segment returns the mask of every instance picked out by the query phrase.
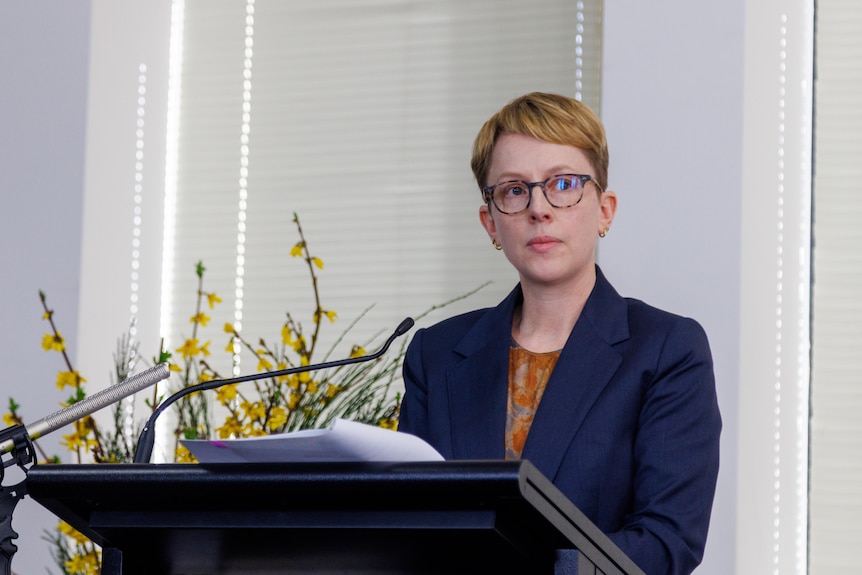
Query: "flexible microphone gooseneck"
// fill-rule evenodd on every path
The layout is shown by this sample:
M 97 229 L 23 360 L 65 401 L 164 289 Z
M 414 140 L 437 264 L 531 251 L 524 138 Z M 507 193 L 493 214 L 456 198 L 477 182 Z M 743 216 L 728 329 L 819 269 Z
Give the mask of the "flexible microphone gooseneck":
M 132 376 L 119 383 L 104 389 L 50 415 L 33 423 L 24 426 L 27 436 L 33 440 L 86 416 L 145 388 L 167 378 L 170 374 L 167 364 L 162 363 Z M 15 443 L 14 439 L 9 439 L 0 443 L 0 454 L 9 453 L 14 447 Z
M 325 369 L 377 359 L 386 352 L 394 340 L 409 331 L 414 324 L 414 320 L 408 317 L 401 322 L 380 349 L 369 355 L 326 362 L 314 365 L 300 366 L 274 371 L 257 373 L 228 379 L 212 380 L 184 388 L 165 399 L 152 413 L 141 432 L 136 448 L 134 459 L 134 463 L 148 463 L 151 457 L 155 441 L 155 421 L 162 412 L 173 403 L 191 393 L 214 389 L 225 385 L 270 378 L 280 377 L 310 371 Z

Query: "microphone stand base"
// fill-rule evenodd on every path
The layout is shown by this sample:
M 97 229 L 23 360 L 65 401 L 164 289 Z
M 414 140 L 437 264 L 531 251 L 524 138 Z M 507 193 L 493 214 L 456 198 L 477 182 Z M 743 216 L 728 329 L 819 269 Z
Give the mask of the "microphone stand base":
M 16 464 L 27 474 L 27 465 L 36 461 L 35 447 L 31 438 L 24 425 L 19 424 L 0 431 L 0 445 L 5 446 L 0 454 L 11 453 L 10 457 L 5 460 L 0 459 L 0 575 L 12 575 L 11 562 L 18 547 L 12 541 L 19 537 L 12 527 L 12 518 L 16 504 L 27 495 L 26 479 L 14 485 L 8 486 L 2 486 L 5 475 L 5 469 L 10 466 Z
M 18 502 L 27 494 L 24 480 L 17 484 L 7 487 L 0 485 L 0 575 L 12 575 L 11 566 L 11 562 L 14 555 L 17 550 L 17 546 L 13 542 L 18 536 L 11 525 L 14 509 Z

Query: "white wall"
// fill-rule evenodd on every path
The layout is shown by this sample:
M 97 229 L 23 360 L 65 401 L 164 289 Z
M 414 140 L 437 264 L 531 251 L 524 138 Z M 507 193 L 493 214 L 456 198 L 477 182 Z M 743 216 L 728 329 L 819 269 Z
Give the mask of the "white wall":
M 54 386 L 57 372 L 64 368 L 59 354 L 42 351 L 41 338 L 50 328 L 43 319 L 38 290 L 45 291 L 60 331 L 69 339 L 71 358 L 76 353 L 75 336 L 77 330 L 84 171 L 85 125 L 87 97 L 90 13 L 90 1 L 44 0 L 37 2 L 0 2 L 0 74 L 3 78 L 0 93 L 0 220 L 0 269 L 4 280 L 0 284 L 0 324 L 0 363 L 3 367 L 0 401 L 5 414 L 10 396 L 23 406 L 24 420 L 32 422 L 59 409 L 60 393 Z M 28 497 L 17 505 L 12 526 L 19 535 L 12 571 L 19 573 L 43 573 L 53 565 L 41 532 L 56 527 L 57 519 Z M 39 442 L 51 454 L 66 455 L 58 446 L 59 432 Z M 3 485 L 8 485 L 16 475 L 13 467 Z
M 777 27 L 778 4 L 740 0 L 718 3 L 695 3 L 679 0 L 650 4 L 634 0 L 606 0 L 602 114 L 608 128 L 611 150 L 610 186 L 621 198 L 616 223 L 600 247 L 602 267 L 621 292 L 700 320 L 712 340 L 724 422 L 722 466 L 707 555 L 698 575 L 766 572 L 744 566 L 769 564 L 773 533 L 745 525 L 738 516 L 739 500 L 744 497 L 747 512 L 769 519 L 769 509 L 761 514 L 757 509 L 771 493 L 746 492 L 745 483 L 737 483 L 746 449 L 737 454 L 741 390 L 753 385 L 741 372 L 747 357 L 759 362 L 759 351 L 739 347 L 748 316 L 742 313 L 742 295 L 748 287 L 743 269 L 748 246 L 757 239 L 758 214 L 743 217 L 749 190 L 744 179 L 746 124 L 757 121 L 757 111 L 747 107 L 746 90 L 759 90 L 757 70 L 746 72 L 746 63 L 759 48 L 752 25 L 752 11 L 761 10 L 765 26 Z M 1 358 L 8 374 L 0 400 L 13 395 L 35 419 L 56 409 L 55 400 L 43 391 L 52 388 L 59 359 L 42 351 L 39 343 L 44 329 L 36 291 L 46 290 L 64 331 L 76 334 L 82 218 L 83 158 L 90 2 L 43 1 L 37 4 L 0 2 L 0 73 L 18 83 L 5 82 L 0 97 L 0 189 L 4 210 L 2 268 L 9 279 L 2 287 L 4 306 Z M 29 500 L 16 510 L 14 527 L 21 535 L 13 565 L 19 573 L 42 572 L 51 563 L 38 526 L 52 527 L 51 519 Z M 760 419 L 763 405 L 746 410 L 752 419 Z M 769 468 L 751 466 L 768 483 Z M 747 545 L 737 547 L 738 532 L 746 530 Z M 739 558 L 742 548 L 757 559 Z M 758 309 L 756 297 L 748 306 Z
M 742 0 L 708 3 L 686 1 L 640 2 L 632 0 L 606 0 L 602 100 L 601 115 L 607 127 L 610 152 L 609 186 L 620 198 L 614 225 L 600 245 L 600 261 L 605 273 L 623 295 L 636 297 L 663 308 L 695 318 L 703 325 L 711 341 L 723 423 L 721 468 L 708 545 L 699 574 L 733 574 L 735 563 L 737 409 L 739 377 L 739 308 L 742 177 L 743 54 L 744 4 Z

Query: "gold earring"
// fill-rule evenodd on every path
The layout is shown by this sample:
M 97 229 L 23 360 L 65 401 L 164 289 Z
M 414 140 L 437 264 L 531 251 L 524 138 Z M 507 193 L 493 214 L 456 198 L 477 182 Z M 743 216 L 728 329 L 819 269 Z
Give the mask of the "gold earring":
M 496 250 L 500 250 L 502 249 L 502 245 L 500 244 L 499 243 L 496 238 L 493 238 L 492 240 L 492 244 Z
M 601 231 L 599 232 L 599 236 L 602 238 L 604 238 L 608 232 L 610 228 L 606 227 Z

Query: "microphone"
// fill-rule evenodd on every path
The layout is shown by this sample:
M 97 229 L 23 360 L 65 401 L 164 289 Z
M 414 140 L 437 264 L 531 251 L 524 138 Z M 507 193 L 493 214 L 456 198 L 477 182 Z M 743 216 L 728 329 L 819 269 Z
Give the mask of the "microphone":
M 189 394 L 201 391 L 210 390 L 225 385 L 245 382 L 254 380 L 278 377 L 304 372 L 325 369 L 377 359 L 386 352 L 394 340 L 407 332 L 414 324 L 414 320 L 409 317 L 403 320 L 378 351 L 363 356 L 326 362 L 318 364 L 289 368 L 281 370 L 257 373 L 228 379 L 212 380 L 184 388 L 167 398 L 154 410 L 141 432 L 137 444 L 133 463 L 148 463 L 151 457 L 155 441 L 154 431 L 156 419 L 165 409 L 176 401 Z
M 170 374 L 167 363 L 161 363 L 140 373 L 129 377 L 122 382 L 104 389 L 50 415 L 33 423 L 24 426 L 25 433 L 33 440 L 86 416 L 156 383 L 167 378 Z M 0 455 L 12 451 L 15 445 L 15 439 L 9 439 L 0 443 Z

